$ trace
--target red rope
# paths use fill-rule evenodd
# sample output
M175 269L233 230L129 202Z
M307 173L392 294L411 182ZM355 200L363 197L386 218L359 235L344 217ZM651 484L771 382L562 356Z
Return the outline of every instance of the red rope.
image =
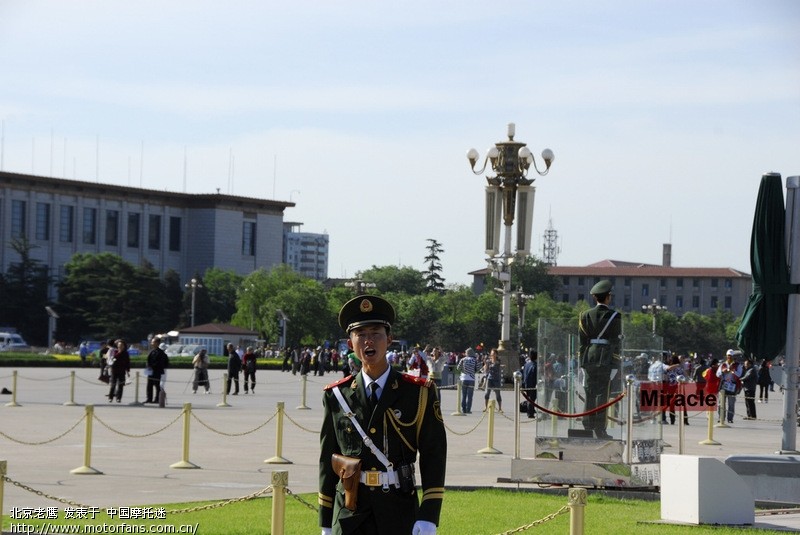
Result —
M568 418L576 418L597 413L621 401L625 396L624 392L615 398L604 404L586 412L572 414L553 411L547 409L537 404L528 398L528 397L523 391L523 395L529 403L532 403L535 408L551 415Z

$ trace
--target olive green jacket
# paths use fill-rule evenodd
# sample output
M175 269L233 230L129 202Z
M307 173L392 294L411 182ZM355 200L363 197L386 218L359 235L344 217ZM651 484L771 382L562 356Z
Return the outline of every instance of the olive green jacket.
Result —
M409 535L415 520L426 520L438 525L444 491L447 445L438 392L432 381L409 376L391 369L377 406L371 411L361 372L326 387L323 394L324 417L320 435L321 445L319 487L320 523L321 527L333 527L333 534L348 533L359 528L362 522L375 522L380 534ZM387 470L366 445L335 397L332 389L337 386L365 432L388 459L396 470L402 465L412 465L419 459L416 483L422 487L422 497L419 503L417 490L406 494L395 488L385 491L379 487L359 486L357 510L351 511L345 509L343 489L331 465L331 455L337 453L362 459L362 470Z

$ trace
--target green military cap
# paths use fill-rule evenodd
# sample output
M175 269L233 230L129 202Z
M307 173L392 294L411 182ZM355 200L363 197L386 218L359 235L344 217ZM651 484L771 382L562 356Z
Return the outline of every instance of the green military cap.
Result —
M338 320L340 327L348 333L353 329L368 324L380 324L390 328L396 317L394 309L389 302L379 297L371 295L361 295L352 299L343 305L339 313Z
M590 293L592 295L598 295L610 293L612 289L612 283L608 280L602 280L598 282L591 288Z

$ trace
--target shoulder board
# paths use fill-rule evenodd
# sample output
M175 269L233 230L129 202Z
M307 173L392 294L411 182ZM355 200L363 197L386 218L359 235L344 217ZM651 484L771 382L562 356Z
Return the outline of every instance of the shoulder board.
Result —
M339 386L350 381L354 379L355 378L351 375L348 376L343 378L333 383L326 385L323 390L330 390L335 387Z
M425 379L409 375L405 373L401 373L401 377L405 382L428 388L432 386L433 382L429 379Z

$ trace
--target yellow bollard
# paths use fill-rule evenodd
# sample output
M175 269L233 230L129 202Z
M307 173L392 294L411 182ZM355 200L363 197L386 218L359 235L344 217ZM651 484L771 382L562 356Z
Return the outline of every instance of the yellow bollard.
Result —
M721 445L721 443L713 439L714 417L713 415L714 411L707 411L707 438L699 442L700 445Z
M192 407L191 403L185 403L183 407L184 422L183 425L183 437L182 460L171 465L170 468L177 469L193 469L200 468L199 466L189 461L190 429L191 411Z
M465 416L461 409L461 400L462 386L462 382L459 378L456 382L457 389L456 392L456 396L457 410L450 415L454 416Z
M487 447L480 450L476 453L487 454L499 454L503 453L493 447L494 423L494 416L496 400L489 400L488 408L487 410L488 416Z
M278 415L277 413L276 436L276 441L275 456L264 461L264 463L275 464L293 464L292 462L282 457L283 424L284 406L284 402L278 402L277 407Z
M227 396L228 374L226 373L223 374L222 397L222 402L217 404L218 407L230 407L230 404L227 403Z
M135 372L134 385L134 392L135 396L133 402L129 403L129 406L140 406L145 404L139 401L140 374L138 370Z
M284 535L285 531L285 500L286 488L288 485L288 471L277 471L272 473L272 512L271 535Z
M75 406L76 404L74 400L75 388L75 371L70 371L70 400L62 404L65 406Z
M84 465L70 471L70 473L78 475L98 475L103 473L91 466L91 454L92 432L92 427L94 415L94 408L91 404L85 406L86 422L85 440L84 451Z
M3 505L4 485L5 479L7 472L7 461L3 460L0 463L0 533L4 533L3 528L3 517L2 512L4 509Z
M12 373L12 401L8 403L4 406L11 407L19 407L20 405L16 402L17 394L17 375L18 373L15 369Z
M584 519L585 507L587 503L587 490L584 488L570 488L568 495L568 505L570 509L570 535L584 535Z
M720 403L719 408L719 420L715 427L722 428L728 428L730 427L726 422L727 405L726 398L726 394L725 390L721 389L718 394L718 398Z
M301 405L295 408L298 410L309 410L310 408L306 406L307 384L307 375L302 375L301 378L302 386L302 390Z

